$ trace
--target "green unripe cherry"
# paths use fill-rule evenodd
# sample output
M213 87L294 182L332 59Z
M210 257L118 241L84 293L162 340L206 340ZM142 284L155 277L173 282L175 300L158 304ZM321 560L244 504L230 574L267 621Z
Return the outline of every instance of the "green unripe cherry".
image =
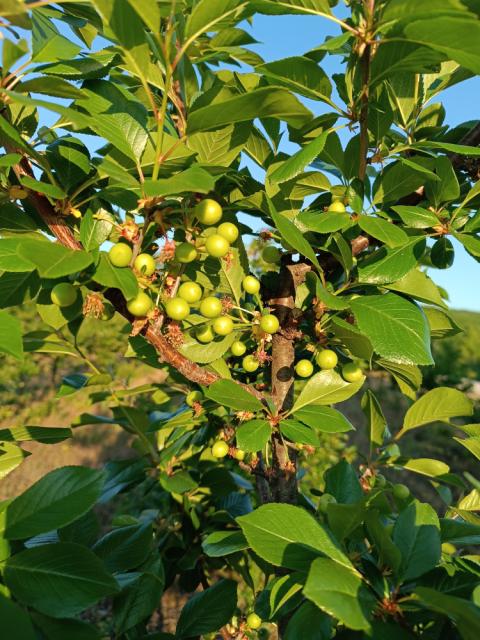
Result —
M342 369L342 375L344 379L348 382L352 383L360 381L363 377L363 373L361 368L355 363L351 362L344 365Z
M251 373L256 371L259 367L259 363L257 359L251 354L246 356L245 356L242 361L242 365L244 370L247 372Z
M239 231L238 227L234 224L230 222L223 222L218 226L217 233L221 236L225 238L232 245L237 239L239 235Z
M341 200L336 200L332 202L328 208L328 212L335 213L344 213L346 212L346 208L344 204Z
M410 489L404 484L399 483L394 485L392 491L393 491L393 495L396 499L401 500L405 500L409 498L410 494Z
M333 350L329 349L325 349L319 352L318 352L315 358L318 365L322 370L327 370L334 369L338 363L338 356Z
M260 290L260 281L253 276L249 275L243 279L242 283L242 287L245 292L251 294L258 294Z
M116 267L125 267L129 266L133 256L133 252L131 247L127 243L119 242L111 247L108 254L111 264Z
M165 310L168 317L174 320L178 321L182 321L190 315L190 306L184 299L177 297L168 300L165 304Z
M223 210L220 204L214 200L209 198L206 198L197 204L194 209L194 213L197 219L203 224L208 226L216 224L220 221L223 215Z
M217 440L213 445L211 450L212 456L218 459L224 458L228 454L229 448L228 444L222 440Z
M207 318L215 318L221 315L223 309L221 301L217 298L213 296L209 296L204 298L200 304L199 310L201 315Z
M329 504L333 504L337 502L336 498L332 495L328 493L324 493L320 498L319 500L319 504L318 508L321 513L327 513L328 507Z
M310 360L305 359L301 359L303 360L298 361L295 367L296 372L299 377L306 378L310 377L313 373L314 369L313 365Z
M188 406L192 407L194 404L202 401L204 396L202 392L198 390L195 390L188 393L185 401Z
M246 623L249 628L253 630L255 630L259 629L262 624L262 620L256 613L252 613L247 616Z
M207 344L213 341L215 337L212 327L209 325L200 328L195 331L195 336L198 341L203 344Z
M152 276L156 269L156 264L154 258L149 254L145 253L141 253L135 258L134 263L134 268L140 273L146 276Z
M232 355L237 357L241 356L245 354L247 348L245 344L243 342L239 341L235 341L231 346L230 348Z
M380 488L384 488L387 484L387 481L385 477L381 474L377 474L375 477L375 486Z
M232 333L234 326L232 319L226 316L220 316L214 320L212 326L215 333L220 336L226 336Z
M269 264L275 264L279 262L281 257L281 252L277 247L269 245L271 246L267 246L263 249L262 256L263 261Z
M260 318L260 327L264 332L269 334L273 334L277 332L280 326L279 321L277 317L271 314L266 314Z
M147 315L149 311L153 309L154 304L152 300L144 291L140 291L135 298L134 298L127 303L127 309L133 316L138 317L143 317Z
M73 305L77 299L78 291L71 283L63 282L55 285L51 291L50 297L53 303L60 307L67 307Z
M178 290L178 296L190 304L194 303L199 302L202 296L203 292L201 286L194 282L189 281L181 284Z
M198 254L196 247L193 244L186 242L178 244L175 250L175 257L177 261L183 264L187 264L193 262L197 258Z
M208 254L213 257L217 258L221 258L225 257L230 249L230 243L222 236L218 234L212 234L206 239L205 244L205 248Z
M236 449L233 455L234 458L239 461L243 461L245 459L246 453L241 449Z

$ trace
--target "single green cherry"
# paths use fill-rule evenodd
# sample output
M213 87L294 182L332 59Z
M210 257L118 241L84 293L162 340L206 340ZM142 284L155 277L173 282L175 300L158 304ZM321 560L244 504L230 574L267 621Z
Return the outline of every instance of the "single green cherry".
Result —
M55 285L51 291L51 301L56 305L60 307L67 307L73 305L77 299L78 291L71 283L63 282Z

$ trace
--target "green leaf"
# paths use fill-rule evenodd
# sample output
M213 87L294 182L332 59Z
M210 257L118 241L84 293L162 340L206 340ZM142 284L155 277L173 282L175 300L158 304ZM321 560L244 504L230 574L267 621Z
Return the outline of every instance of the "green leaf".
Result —
M5 272L0 277L0 308L5 308L18 306L35 298L40 288L41 283L38 275L35 271L30 273L26 272L18 273Z
M463 332L463 329L455 322L451 316L444 311L433 307L424 307L424 311L428 321L432 338L438 338L451 337L459 334Z
M447 55L449 59L454 60L467 69L476 74L480 74L480 51L478 45L480 38L480 25L477 19L459 17L436 16L433 21L430 16L427 20L412 20L405 26L404 31L408 39L424 44Z
M328 406L321 406L316 404L305 406L293 412L294 417L307 425L321 432L328 433L336 433L347 432L355 429L354 427L342 413Z
M82 218L80 226L80 239L86 251L91 251L97 249L108 239L113 227L113 220L110 220L106 213L107 212L101 212L99 217L95 216L92 210L88 210Z
M465 394L458 390L446 387L439 387L429 391L413 404L408 410L405 416L402 429L396 436L398 438L408 431L436 421L449 422L450 418L461 416L471 416L473 413L473 403Z
M35 268L35 264L30 260L22 256L20 252L23 243L23 239L20 237L13 237L11 238L4 238L0 239L0 269L9 272L13 272L17 273L22 272L32 272Z
M269 424L266 420L251 420L240 425L236 430L236 441L239 448L247 452L254 452L261 451L270 438L272 430Z
M32 60L35 62L52 62L64 59L74 59L80 50L79 46L61 35L48 17L39 11L32 12Z
M417 238L403 245L390 248L382 247L370 255L358 265L359 279L360 282L371 284L385 284L399 280L414 269L424 251L424 240Z
M251 411L255 412L263 409L263 406L259 399L257 398L239 384L229 380L219 380L208 387L205 392L205 396L221 405L223 405L238 411Z
M433 266L439 269L446 269L452 266L455 254L452 242L447 237L442 237L435 241L431 249L430 255L430 259Z
M369 536L375 547L375 551L378 557L378 560L381 566L387 565L393 570L396 575L401 563L401 553L392 540L381 519L379 511L375 509L369 509L366 514L365 519L365 523Z
M146 566L143 567L144 571L138 574L138 578L118 595L114 601L114 618L115 628L118 634L122 634L126 631L133 628L141 622L147 621L158 606L164 589L165 581L164 571L161 560L158 558Z
M113 573L124 572L138 567L146 560L152 549L153 535L152 530L152 526L150 522L144 522L144 523L121 527L107 533L94 545L93 550L98 557L104 562L107 570Z
M221 557L235 553L244 550L248 548L248 543L243 535L240 531L232 530L228 531L215 531L206 537L202 544L202 548L205 554L210 557Z
M69 249L58 243L39 241L31 239L25 239L19 247L19 252L20 256L34 264L42 278L58 278L81 271L93 263L93 258L87 253L83 251Z
M0 429L0 441L20 442L29 441L35 441L44 444L55 444L69 438L73 435L70 428L51 427L31 426L20 426Z
M279 14L297 14L320 15L326 16L331 15L330 3L326 0L255 0L255 7L262 13L270 14L274 15Z
M0 479L2 479L21 464L26 457L30 455L30 453L13 444L6 442L0 442Z
M273 183L281 183L291 179L297 176L309 165L315 160L322 151L330 131L326 131L312 141L306 144L302 149L291 156L276 168L268 179Z
M197 160L205 164L228 167L236 159L247 143L251 130L250 124L241 123L226 126L213 131L201 132L194 134L188 138L188 148L197 153Z
M195 165L185 170L176 174L170 178L157 180L146 180L142 186L146 196L156 197L176 195L188 192L204 193L205 194L213 190L215 185L215 178L209 173L197 165Z
M387 423L379 402L372 390L368 389L362 398L361 402L362 410L366 417L369 431L370 450L372 451L377 447L382 446L387 430Z
M417 392L422 382L422 374L419 368L415 365L391 362L383 359L378 359L377 364L382 367L392 375L399 387L401 392L412 400L415 400L417 396Z
M390 207L400 216L401 219L408 227L421 229L426 228L431 228L436 226L439 224L439 220L435 213L417 206L398 205Z
M326 234L341 230L351 225L351 219L348 213L340 213L322 212L306 211L300 213L295 219L309 230L317 233Z
M438 460L426 458L412 458L404 463L398 463L399 465L408 470L425 476L434 478L438 476L442 476L450 472L450 467L445 463Z
M173 475L159 478L163 487L170 493L185 493L194 489L198 486L198 484L187 471L176 471Z
M237 583L232 580L221 580L213 586L192 596L181 611L176 630L176 638L190 638L217 631L230 621L237 605Z
M373 348L371 342L357 327L338 317L333 319L332 324L332 330L336 338L340 340L342 344L350 352L353 357L361 358L366 360L370 360L373 354Z
M463 439L454 437L454 439L467 449L480 461L480 436L474 436L476 437L471 437Z
M376 179L373 186L373 204L394 202L404 196L413 192L422 185L425 179L421 172L415 171L399 162L397 162L386 166Z
M0 312L0 352L9 354L19 360L23 360L23 354L22 331L21 325L18 319L1 310Z
M113 594L118 591L117 583L105 569L103 564L92 551L78 544L61 542L61 543L48 544L23 550L7 560L4 570L5 583L19 601L45 614L55 618L74 616L96 603L99 599ZM57 594L63 594L60 599Z
M221 4L213 3L208 0L199 0L187 20L185 30L185 39L190 40L195 39L204 32L211 32L218 31L221 25L226 21L234 23L246 4L245 0L224 0Z
M343 459L333 466L328 469L325 473L325 491L332 494L340 504L354 504L360 501L364 495L356 473L352 465Z
M42 76L22 82L20 86L21 90L30 93L39 93L62 98L68 98L75 99L83 96L81 89L79 89L65 80L46 76Z
M35 613L32 616L36 626L39 627L47 640L63 640L67 638L70 640L101 640L99 633L93 626L79 620L71 619L55 619Z
M67 196L63 189L53 184L40 181L36 180L29 176L21 176L20 181L23 186L36 192L41 193L53 199L63 199Z
M305 444L316 447L320 445L319 439L315 431L310 427L295 420L289 419L280 422L279 427L280 431L284 437L295 443Z
M439 520L434 510L430 505L419 502L415 500L398 515L393 531L393 541L400 550L402 555L402 560L400 572L404 581L411 580L420 576L434 568L439 562L441 555L441 546Z
M476 640L480 633L480 608L473 603L467 600L453 596L447 595L426 587L417 587L415 593L420 599L421 604L431 610L435 611L440 614L451 618L456 624L463 640Z
M269 563L291 569L305 572L309 570L312 560L321 555L331 557L337 567L352 567L350 561L338 546L326 529L305 510L296 506L285 504L266 504L247 515L236 518L252 550Z
M479 237L462 233L454 233L456 239L460 241L470 255L476 259L480 258L480 239Z
M101 471L78 466L70 466L53 470L44 476L22 494L13 500L7 509L7 525L5 533L6 537L14 540L28 538L69 524L84 514L93 506L100 495L104 477Z
M269 211L275 226L285 240L302 255L308 258L317 268L319 270L321 269L316 256L315 252L300 230L296 226L295 224L282 214L277 212L270 198L268 198Z
M422 311L414 304L395 294L389 293L382 295L365 296L351 300L351 306L359 328L370 340L377 354L388 360L402 364L432 364L433 360L430 351L428 324Z
M320 405L327 405L344 401L354 395L363 385L365 378L363 377L360 381L353 383L346 382L339 374L332 370L325 370L317 373L309 379L295 402L291 412L299 419L298 411L304 407L311 404Z
M460 545L476 545L480 544L480 526L459 520L456 519L440 518L441 538L442 542L451 542Z
M405 245L408 241L408 236L402 229L388 221L381 218L362 215L357 218L357 222L362 230L368 234L384 243L391 248L401 245Z
M92 278L96 282L106 287L118 289L121 291L127 300L135 297L138 291L138 283L132 271L127 268L114 267L106 253L101 253L98 264Z
M309 58L300 56L293 56L264 64L257 67L256 71L266 77L270 84L277 86L280 85L290 90L294 93L302 95L310 99L324 101L331 105L330 97L332 89L330 81L322 68Z
M300 638L303 640L328 640L331 638L332 630L331 620L315 606L309 602L304 602L294 613L289 620L284 635L284 640L297 640Z
M434 304L445 308L446 306L439 289L431 279L422 271L415 269L398 281L391 283L385 285L385 288L391 290L406 294L415 299L425 303Z
M284 120L293 126L303 126L311 117L311 113L289 92L283 89L268 87L264 87L226 100L193 110L190 114L188 122L188 133L192 134L198 131L204 131L237 122L249 121L258 118L272 117Z
M185 356L194 362L201 364L209 364L214 362L223 357L233 343L237 338L236 334L234 332L222 339L218 339L206 344L199 343L191 337L189 340L188 336L180 349L180 352Z
M375 604L375 600L363 584L361 576L349 567L340 566L334 561L327 558L318 558L313 561L304 590L304 595L321 609L338 620L348 628L366 631L370 629L369 619L372 615Z
M15 638L15 640L36 640L37 636L34 630L30 617L27 612L18 605L8 598L2 593L0 596L0 616L2 628L2 632L6 638Z
M12 203L2 203L0 211L0 229L2 232L9 231L17 233L22 232L28 233L37 230L37 225L34 220L23 211Z

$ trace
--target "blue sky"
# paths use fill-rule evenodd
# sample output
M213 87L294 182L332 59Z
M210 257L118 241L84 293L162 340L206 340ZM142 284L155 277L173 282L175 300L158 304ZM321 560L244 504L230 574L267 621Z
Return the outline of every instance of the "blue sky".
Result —
M335 24L324 18L308 16L255 16L253 28L249 29L260 44L251 47L267 61L275 60L289 56L302 54L320 44L327 35L337 35L341 32ZM480 265L464 251L463 247L455 241L456 257L453 267L446 270L432 270L429 275L450 293L450 306L459 309L466 309L480 311L480 296L472 294L472 285L480 275ZM476 105L480 99L480 78L476 77L441 93L440 99L444 104L447 115L446 122L452 126L479 117ZM339 68L334 57L328 57L321 62L328 75L338 72ZM327 105L320 105L318 112L330 110Z

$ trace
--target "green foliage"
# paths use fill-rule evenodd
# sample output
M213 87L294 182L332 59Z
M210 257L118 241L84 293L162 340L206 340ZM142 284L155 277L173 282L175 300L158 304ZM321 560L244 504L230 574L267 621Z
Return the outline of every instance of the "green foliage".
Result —
M480 458L478 425L459 422L474 415L473 403L460 390L444 387L478 372L477 359L458 337L463 319L475 337L470 316L449 316L443 291L430 277L430 270L450 268L455 260L453 237L477 263L480 258L478 165L479 123L469 122L450 129L436 94L480 72L478 10L473 1L401 0L350 2L346 19L334 0L176 0L93 0L50 5L9 0L0 7L6 25L1 72L4 107L0 116L0 297L0 384L8 402L2 418L55 385L57 401L93 404L60 429L17 422L0 430L0 478L12 473L29 453L24 442L51 444L69 439L86 425L116 425L128 434L132 456L108 462L101 471L71 465L49 472L24 492L0 504L0 613L8 637L97 638L105 631L78 619L106 598L109 604L108 634L122 640L170 637L161 631L149 636L149 622L165 589L176 583L193 595L177 616L176 639L210 635L253 638L264 620L286 640L344 638L477 638L480 631L478 556L467 547L479 541L479 483L472 474L458 475L441 459L407 455L408 431L426 437L439 421L464 452ZM266 63L247 47L256 40L238 25L251 24L256 14L320 16L331 22L335 35L303 55ZM340 405L361 392L369 450L360 467L339 454L354 427ZM372 379L387 372L406 398L406 413L388 421ZM398 472L423 476L442 500L437 511L396 481ZM127 508L99 527L96 513L123 494ZM342 72L329 79L322 65L325 56L336 56ZM198 293L188 303L178 291L182 282L195 283ZM261 184L243 161L247 155L265 173ZM261 281L260 291L242 284L253 270ZM327 348L334 354L331 369L318 354ZM45 112L59 117L49 128L43 126ZM242 212L257 220L254 229L244 222ZM285 153L286 137L299 148ZM255 237L248 255L243 237ZM77 294L62 300L61 289Z

